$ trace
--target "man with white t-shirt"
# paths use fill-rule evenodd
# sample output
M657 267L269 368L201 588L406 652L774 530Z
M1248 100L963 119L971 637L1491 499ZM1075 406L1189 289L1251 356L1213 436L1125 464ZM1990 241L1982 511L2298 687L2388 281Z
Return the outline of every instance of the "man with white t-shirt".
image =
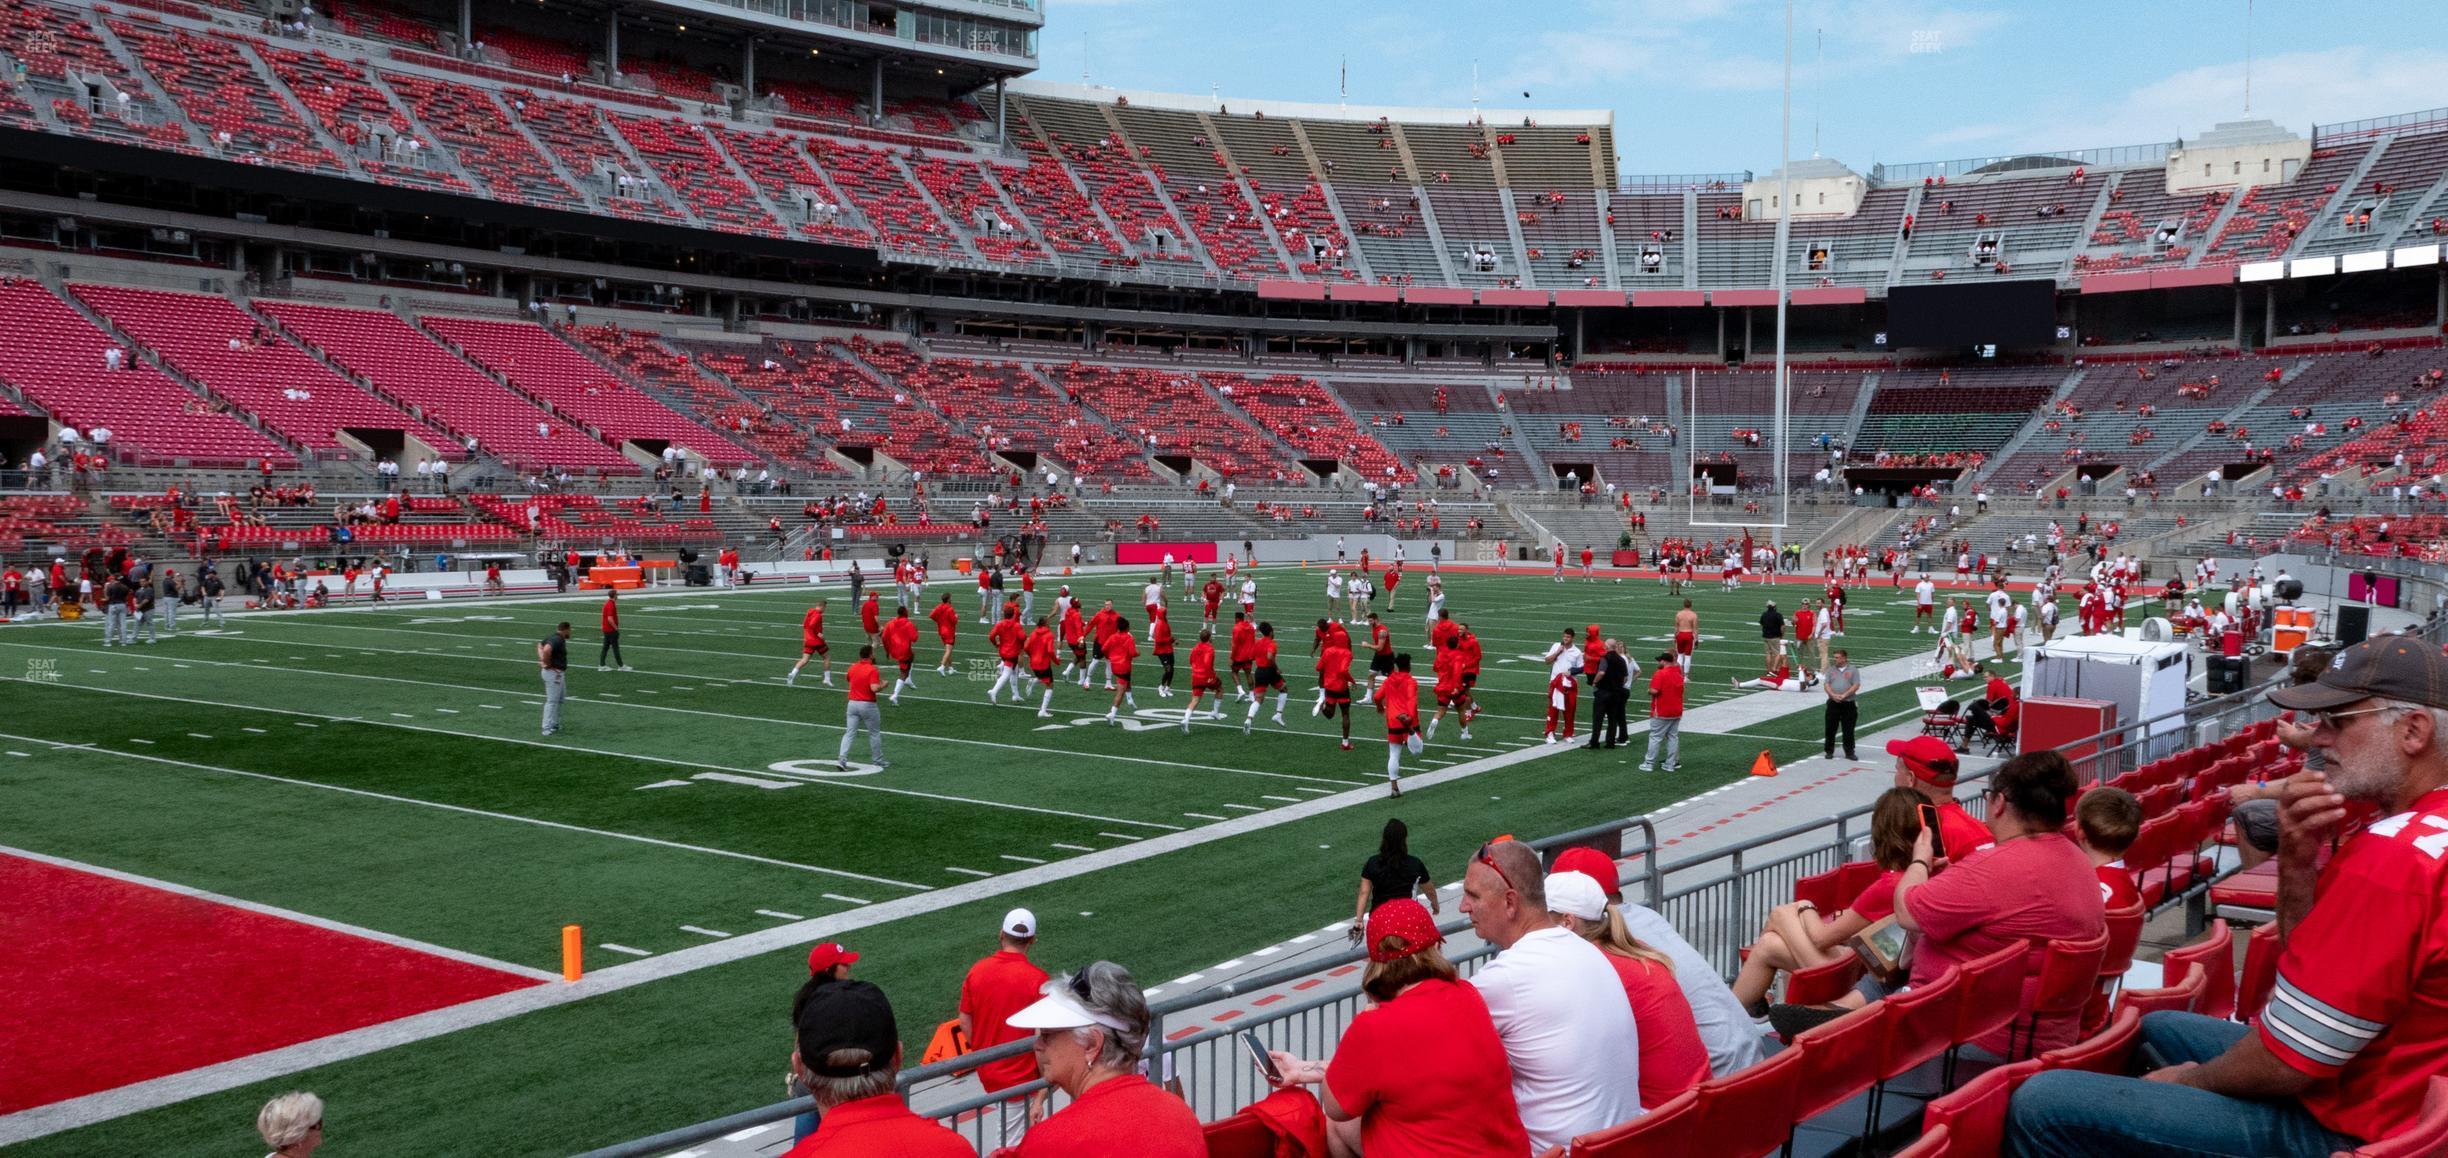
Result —
M1461 910L1478 936L1501 951L1469 979L1487 1005L1510 1064L1515 1102L1535 1153L1564 1143L1577 1135L1640 1117L1638 1031L1623 985L1601 949L1557 925L1548 911L1540 859L1527 845L1507 839L1485 845L1465 871Z
M1987 597L1987 603L1990 620L1993 659L2002 658L2012 626L2013 600L2001 584L1994 587Z
M1908 633L1917 634L1922 630L1920 621L1935 616L1935 586L1926 572L1914 586L1915 608L1915 623Z

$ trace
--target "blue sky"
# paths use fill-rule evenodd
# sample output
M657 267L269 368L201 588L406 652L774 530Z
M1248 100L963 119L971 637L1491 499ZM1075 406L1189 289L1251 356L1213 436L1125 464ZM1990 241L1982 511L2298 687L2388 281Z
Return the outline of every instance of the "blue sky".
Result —
M1783 0L1547 0L1543 3L1349 0L1048 0L1039 79L1130 88L1334 103L1339 65L1348 58L1351 103L1468 106L1476 58L1482 107L1491 117L1525 108L1612 108L1626 173L1771 171L1777 160ZM1855 165L2165 141L2244 116L2245 0L2066 0L1985 5L1934 0L1796 0L1794 152L1808 156L1815 116L1824 154ZM2448 105L2448 45L2441 0L2375 0L2347 7L2304 0L2254 0L2252 114L2293 128ZM1812 68L1814 30L1824 30L1824 66Z

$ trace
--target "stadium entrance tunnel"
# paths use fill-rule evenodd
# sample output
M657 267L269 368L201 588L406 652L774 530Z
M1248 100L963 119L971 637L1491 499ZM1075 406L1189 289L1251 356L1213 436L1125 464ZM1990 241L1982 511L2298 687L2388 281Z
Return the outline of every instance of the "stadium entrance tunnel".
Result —
M1908 497L1916 487L1955 480L1964 473L1964 468L1912 467L1873 467L1869 468L1850 468L1844 473L1848 484L1865 492L1892 500Z

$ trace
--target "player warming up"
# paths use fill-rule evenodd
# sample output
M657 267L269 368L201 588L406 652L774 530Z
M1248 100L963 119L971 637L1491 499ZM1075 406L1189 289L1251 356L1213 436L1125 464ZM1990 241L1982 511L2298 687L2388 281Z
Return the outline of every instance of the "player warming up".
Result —
M1160 681L1156 689L1158 698L1167 699L1172 698L1175 675L1175 637L1169 621L1169 613L1160 606L1149 624L1149 641L1150 651L1160 665Z
M929 612L929 616L934 622L943 651L936 670L937 674L953 675L952 659L956 638L956 629L961 614L953 607L951 593L945 592L937 606Z
M804 615L802 624L803 644L802 655L785 676L786 685L795 685L795 677L812 656L824 657L822 683L829 687L833 685L832 670L828 646L824 637L823 629L826 601L820 598Z
M1126 704L1136 709L1131 680L1134 659L1139 654L1135 637L1129 630L1127 619L1116 615L1111 622L1111 630L1102 644L1108 671L1108 685L1116 690L1105 719L1109 725L1118 724L1118 709Z
M1262 621L1256 626L1256 637L1252 652L1253 674L1249 708L1245 717L1243 729L1245 736L1251 732L1256 718L1264 703L1265 693L1271 690L1277 695L1271 721L1279 726L1284 725L1283 711L1288 698L1288 688L1279 670L1277 645L1271 623Z
M1352 655L1345 636L1329 634L1316 661L1320 695L1315 714L1331 719L1339 717L1341 725L1341 749L1348 752L1352 747L1350 737L1351 727Z
M1057 648L1056 637L1046 617L1039 617L1023 646L1031 674L1041 686L1041 705L1037 714L1039 718L1051 718L1050 708L1054 682L1053 663ZM1014 696L1015 700L1022 698L1016 686Z
M1002 618L988 631L988 639L998 657L997 674L986 696L990 704L995 703L1007 685L1011 688L1013 702L1022 702L1019 664L1027 635L1016 613L1007 610Z
M908 608L897 608L893 618L885 623L880 634L888 660L898 666L899 674L887 701L897 705L899 696L904 689L913 686L912 667L915 643L918 632L916 622L909 617Z
M1682 608L1675 613L1674 647L1676 664L1688 679L1696 649L1699 621L1689 599L1684 599Z
M1379 691L1378 705L1385 718L1388 741L1387 774L1391 796L1400 797L1400 759L1406 749L1416 755L1425 747L1419 735L1418 712L1418 689L1411 671L1411 658L1407 652L1395 656L1395 673L1388 677Z
M1211 630L1202 629L1190 654L1191 678L1190 699L1184 710L1181 727L1183 732L1188 733L1192 719L1200 717L1199 705L1203 697L1213 696L1217 707L1208 715L1212 718L1222 716L1222 686L1215 669L1215 654Z

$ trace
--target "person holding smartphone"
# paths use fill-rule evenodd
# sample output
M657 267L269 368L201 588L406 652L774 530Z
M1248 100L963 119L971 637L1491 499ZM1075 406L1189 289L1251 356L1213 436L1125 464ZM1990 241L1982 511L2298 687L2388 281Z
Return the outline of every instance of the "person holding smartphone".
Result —
M1514 1098L1510 1063L1485 1001L1441 953L1442 937L1426 907L1407 897L1377 905L1366 920L1369 957L1361 988L1374 1004L1351 1019L1329 1063L1301 1059L1283 1051L1269 1051L1275 1086L1314 1085L1328 1121L1335 1154L1470 1158L1494 1154L1526 1154L1532 1149Z
M1752 1017L1766 1017L1771 1012L1766 997L1778 972L1813 968L1833 963L1847 950L1846 943L1869 926L1892 915L1896 881L1912 859L1913 841L1923 828L1933 823L1935 808L1910 789L1890 788L1877 799L1871 816L1871 853L1882 873L1841 910L1821 913L1810 900L1792 901L1772 909L1731 987Z

